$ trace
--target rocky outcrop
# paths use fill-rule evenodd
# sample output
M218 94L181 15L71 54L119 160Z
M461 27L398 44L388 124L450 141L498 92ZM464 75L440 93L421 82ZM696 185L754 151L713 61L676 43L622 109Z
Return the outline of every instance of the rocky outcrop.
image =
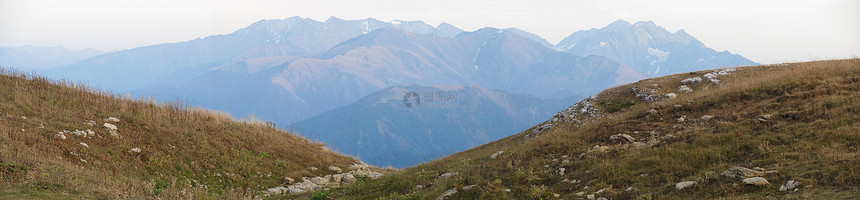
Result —
M340 187L341 186L355 183L357 180L356 176L365 176L372 179L376 179L384 175L371 169L371 167L363 163L356 163L348 167L349 171L344 173L340 173L316 177L302 177L302 182L295 183L294 179L287 177L285 179L285 183L288 186L281 186L267 189L266 192L269 195L292 194L311 192L320 190L326 188ZM330 171L338 172L343 170L340 167L330 166L326 169ZM315 167L307 167L311 169L319 170Z

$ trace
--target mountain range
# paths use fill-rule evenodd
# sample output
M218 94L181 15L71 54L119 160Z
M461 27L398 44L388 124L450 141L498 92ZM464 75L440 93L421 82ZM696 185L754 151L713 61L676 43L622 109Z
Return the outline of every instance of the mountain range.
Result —
M503 93L528 95L543 101L587 96L604 89L661 74L724 66L748 65L752 62L740 56L710 49L682 30L671 33L651 22L630 23L618 21L603 28L576 32L555 46L538 35L514 28L501 29L487 28L466 32L445 22L435 27L419 21L395 21L384 22L370 18L361 20L345 20L334 18L321 22L299 17L292 17L282 20L263 20L230 34L213 36L185 42L154 45L100 55L48 71L52 75L72 80L83 80L95 87L128 93L135 97L153 97L161 101L186 100L203 107L227 111L235 116L251 116L273 122L282 128L299 127L317 122L306 121L318 115L356 103L361 99L395 86L407 84L426 85L472 85ZM445 148L412 141L396 141L396 137L418 139L412 135L440 121L486 122L497 119L468 119L467 113L446 118L420 121L415 130L401 129L376 129L374 134L392 136L377 138L383 143L414 147L415 151L402 151L384 146L371 149L359 149L359 144L338 142L344 138L329 138L342 153L369 157L376 164L400 166L422 162L461 149L468 148L489 140L470 140ZM386 154L415 155L421 159L393 162L380 156ZM509 134L525 127L511 126L500 129L482 126L481 131L497 131ZM483 138L477 130L456 129L467 138ZM364 123L341 118L319 116L319 119L340 120L329 123ZM347 131L332 130L328 133L308 132L319 136L355 133ZM341 115L354 116L367 113L351 113L361 109L343 109ZM378 112L367 119L380 119L390 117ZM532 117L547 118L550 114L539 112ZM405 115L409 112L395 112L388 114ZM512 102L512 106L530 106Z
M565 38L555 46L557 50L580 55L598 55L606 57L629 66L649 77L729 66L746 66L758 64L739 55L726 51L718 52L705 46L702 42L687 33L682 29L672 33L650 21L643 21L632 24L626 21L618 20L603 28L578 31Z
M49 69L77 62L90 57L106 53L106 52L93 49L76 50L70 50L60 46L52 47L32 46L28 45L26 46L12 47L0 46L0 65L7 68L14 68L24 70L42 70Z

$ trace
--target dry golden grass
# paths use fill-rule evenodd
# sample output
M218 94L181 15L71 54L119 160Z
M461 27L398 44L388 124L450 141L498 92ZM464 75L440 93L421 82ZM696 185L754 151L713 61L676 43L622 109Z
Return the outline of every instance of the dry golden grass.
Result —
M328 166L338 166L344 168L357 160L321 149L325 146L275 128L273 124L251 120L235 121L226 113L190 107L182 102L158 104L145 100L134 100L63 81L55 81L7 69L0 70L0 112L0 199L65 198L99 198L116 199L163 198L167 199L186 198L244 198L259 195L261 190L281 185L283 178L321 175L322 171L311 172L305 169L311 166L323 169ZM85 138L66 133L67 139L58 139L57 133L64 130L87 130L95 131L96 137ZM109 122L116 125L121 139L113 138L102 125L107 117L117 117L121 122ZM130 152L131 148L141 148L141 153ZM94 126L86 125L91 120L96 122Z
M679 93L678 88L682 79L701 76L709 71L691 72L644 80L601 92L594 103L600 110L618 110L595 118L580 118L584 123L567 123L554 126L533 139L524 139L531 129L516 135L405 170L380 180L364 182L332 192L335 197L349 199L433 199L446 190L475 184L480 188L458 192L452 199L555 199L552 194L559 194L561 199L578 199L577 192L591 194L605 188L597 197L616 199L760 199L768 197L783 199L841 199L860 198L860 149L860 59L848 59L749 67L741 68L730 75L720 76L721 84L714 84L707 81L691 85L692 93ZM758 167L779 171L764 176L772 185L764 187L748 186L718 175L731 166ZM677 93L679 98L646 102L634 96L632 87L657 89L657 94ZM610 140L609 135L628 134L643 142L653 139L660 142L649 148L633 149L623 142ZM799 180L804 185L796 192L781 192L777 189L788 180ZM675 182L697 180L696 186L679 191L674 188ZM460 176L445 180L435 180L440 173L459 171ZM607 153L587 152L594 145L611 146ZM500 150L506 151L494 160L488 156ZM771 119L763 122L756 119L763 115L772 115ZM703 115L713 115L709 121L699 119ZM565 167L567 172L561 176L556 170ZM578 183L561 182L565 179L582 181ZM648 114L649 109L655 109L658 114ZM425 189L416 189L415 185L423 185ZM686 117L684 122L677 121L681 117Z

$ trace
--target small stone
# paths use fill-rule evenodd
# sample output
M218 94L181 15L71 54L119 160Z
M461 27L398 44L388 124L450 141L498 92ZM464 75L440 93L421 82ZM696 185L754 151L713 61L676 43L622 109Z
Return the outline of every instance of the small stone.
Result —
M328 166L328 170L331 171L338 172L336 173L341 173L342 171L342 169L338 167L334 166Z
M88 148L89 147L88 144L87 144L83 142L78 143L83 146Z
M766 114L767 115L762 115L757 117L757 120L761 122L765 122L769 121L772 117L772 115Z
M700 118L704 121L708 121L714 117L715 116L709 115L704 115Z
M678 96L674 93L668 93L664 95L666 98L670 99L674 99Z
M110 122L117 123L121 121L117 118L113 117L109 117L105 119L105 121Z
M790 191L794 189L799 186L800 186L800 182L798 181L790 180L784 185L780 186L780 191Z
M746 178L741 181L744 183L750 185L761 186L765 186L770 184L767 180L761 177L754 177L750 178Z
M678 89L679 92L689 93L693 91L693 90L686 85L681 85Z
M490 156L491 159L495 159L496 158L503 153L505 152L503 151L499 151L494 153Z
M446 178L454 176L460 174L457 172L447 172L449 173L444 173L438 176L437 179L437 180L442 179L446 179Z
M636 139L627 134L618 134L610 136L610 140L618 140L623 139L629 142L634 142L635 140Z
M681 84L696 84L701 82L702 80L702 78L700 77L694 77L692 78L688 78L681 81Z
M308 167L307 169L311 171L316 171L319 169L315 167Z
M506 189L503 191L507 192L511 192L511 189Z
M591 200L595 199L595 195L593 194L589 194L588 196L587 194L587 199L593 199Z
M559 168L557 171L559 175L563 176L566 169L564 168Z
M679 122L685 122L685 116L683 116L679 118L676 120Z
M139 148L136 147L129 150L131 151L128 152L133 153L140 153L142 150Z
M657 112L655 109L651 109L647 111L647 113L652 115L657 114L658 114L658 110Z
M284 183L288 185L291 185L295 183L295 180L289 177L285 177L284 179Z
M728 169L721 173L721 175L731 178L748 178L752 177L763 176L764 174L763 172L750 169L743 167L742 167L735 166Z
M697 183L694 181L683 181L685 182L680 182L676 184L676 189L679 190L695 185Z
M555 193L554 192L553 197L558 198L560 197L560 194Z
M61 139L64 140L67 138L63 132L58 132L56 136Z
M586 193L584 192L578 192L574 194L577 196L582 196Z
M631 187L626 188L624 191L627 192L631 191L635 188Z

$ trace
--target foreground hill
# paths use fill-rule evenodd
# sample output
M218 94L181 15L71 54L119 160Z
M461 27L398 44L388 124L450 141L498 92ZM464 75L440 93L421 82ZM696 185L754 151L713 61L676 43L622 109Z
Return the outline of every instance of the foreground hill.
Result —
M792 199L860 199L860 116L860 59L850 59L723 69L684 73L650 79L609 89L580 102L548 121L524 132L425 164L394 173L374 181L363 181L348 188L329 193L339 199L517 199L595 199L603 197L613 199L698 199L705 198L762 199L769 197Z
M287 177L298 180L304 176L321 176L332 172L310 168L326 169L330 166L346 168L359 161L329 151L322 145L258 122L234 121L227 115L212 111L186 108L180 104L157 105L153 103L126 99L88 89L82 86L51 82L39 77L27 76L16 72L2 71L0 78L0 149L0 199L85 198L95 199L204 198L227 198L252 197L273 186L281 185Z
M379 166L408 167L458 152L505 137L526 129L550 117L555 113L580 99L575 97L558 100L545 100L522 94L512 94L497 90L490 90L474 84L467 85L440 85L434 86L412 85L403 85L391 87L375 92L352 103L291 125L289 129L296 133L324 143L338 152L356 156L365 162ZM412 91L421 101L414 101L408 107L404 102L404 97Z

